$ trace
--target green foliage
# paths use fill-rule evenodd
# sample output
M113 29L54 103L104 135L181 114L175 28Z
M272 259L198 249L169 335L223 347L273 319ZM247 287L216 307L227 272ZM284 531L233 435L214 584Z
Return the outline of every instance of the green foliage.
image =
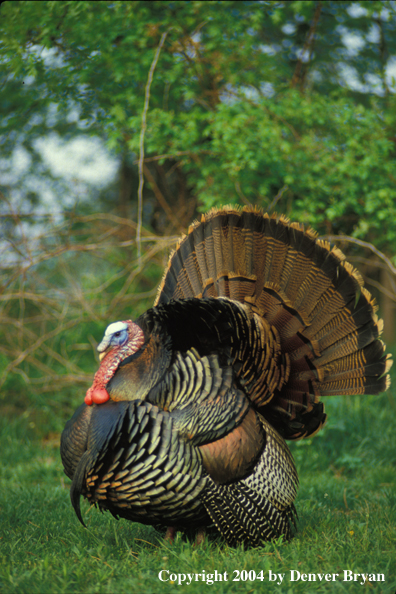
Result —
M395 415L389 415L389 407L395 406L393 393L374 398L341 398L328 401L329 422L324 431L310 440L292 444L300 479L300 489L296 503L299 516L297 536L289 543L275 542L254 550L231 549L218 537L211 537L200 547L178 535L173 546L163 541L163 536L152 528L122 520L118 522L108 513L103 514L84 503L82 507L87 530L80 526L71 506L68 492L70 481L63 476L59 454L59 434L50 433L30 413L13 422L0 421L2 468L0 479L0 504L2 515L0 530L0 590L5 594L115 593L141 591L161 593L180 586L157 579L161 568L176 573L228 573L228 582L208 584L211 592L236 592L301 593L311 591L324 594L332 591L350 593L363 591L359 582L290 582L290 569L303 573L341 573L348 569L356 573L385 573L386 582L372 582L368 589L375 594L393 594L396 587L396 553L394 528L396 521L395 475L396 451L394 436L396 430ZM264 571L265 581L231 581L236 575L234 570ZM268 571L286 574L282 586L268 582ZM182 591L202 592L207 583L195 582L182 586Z
M389 245L395 240L394 227L385 225L384 219L395 219L396 187L392 176L395 168L392 159L394 144L384 136L383 123L380 115L356 105L345 99L335 100L331 103L319 95L304 99L298 92L288 91L279 96L276 106L264 98L260 104L248 104L241 102L220 105L205 132L211 136L211 153L206 159L205 176L195 178L205 207L241 200L235 190L236 186L242 188L247 202L261 203L268 208L272 202L275 191L285 185L289 188L282 199L281 208L291 213L292 218L311 223L318 231L325 232L329 223L333 229L359 237L376 238L379 245ZM213 163L221 163L221 167L213 167ZM308 196L315 196L315 200L307 200Z
M18 129L27 146L50 126L61 134L78 132L82 125L88 133L104 136L113 151L138 154L141 121L147 76L162 33L168 33L152 82L145 145L146 157L168 156L159 162L153 160L149 167L177 220L178 193L197 201L202 211L215 204L248 201L268 208L281 190L276 209L329 233L342 233L377 242L381 248L393 254L395 241L395 95L386 68L396 53L396 20L393 2L235 2L64 2L4 2L0 27L0 57L5 68L7 92L1 100L2 111L6 114L1 131L8 151L16 144L9 131ZM58 112L50 125L44 123L49 107L56 104ZM77 106L80 111L78 126L68 121L71 110ZM151 208L145 213L146 221L153 220ZM157 201L149 192L144 199ZM175 168L179 177L168 177Z

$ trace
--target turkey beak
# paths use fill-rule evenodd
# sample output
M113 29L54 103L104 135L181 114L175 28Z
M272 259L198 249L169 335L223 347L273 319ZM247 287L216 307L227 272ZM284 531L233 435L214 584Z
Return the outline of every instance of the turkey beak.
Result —
M105 335L101 342L97 345L97 350L99 354L99 360L102 361L106 354L110 345L111 336L107 336Z

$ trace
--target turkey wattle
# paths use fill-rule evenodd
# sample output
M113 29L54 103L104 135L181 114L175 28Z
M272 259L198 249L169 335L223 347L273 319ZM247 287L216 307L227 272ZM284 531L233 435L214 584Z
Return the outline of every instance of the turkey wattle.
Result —
M171 256L154 306L139 318L110 324L98 348L102 362L83 403L66 426L61 439L61 456L67 476L72 479L71 500L81 522L80 495L116 516L147 524L183 530L215 525L228 543L255 546L282 535L290 539L295 527L295 504L298 479L294 463L285 441L314 435L327 419L319 397L337 394L376 394L388 388L391 361L380 338L382 321L377 319L374 303L359 276L337 248L317 239L313 231L249 207L238 209L231 207L212 211L192 226Z

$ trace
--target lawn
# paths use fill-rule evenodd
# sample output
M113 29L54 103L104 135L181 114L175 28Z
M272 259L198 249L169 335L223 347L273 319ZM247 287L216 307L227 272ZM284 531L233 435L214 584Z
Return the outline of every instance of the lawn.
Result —
M378 397L338 397L326 402L329 420L324 430L313 439L292 444L300 478L300 489L296 504L299 516L298 533L290 543L276 542L254 550L232 549L219 537L212 537L199 547L179 535L171 546L152 528L115 519L83 504L83 516L89 529L84 529L76 518L69 499L69 481L63 473L59 455L59 433L49 430L47 424L40 425L40 417L27 411L20 416L3 414L1 419L0 524L0 592L20 594L171 592L175 591L244 592L248 593L359 592L394 594L396 590L396 436L396 388ZM360 575L353 581L354 574L366 574L371 582Z

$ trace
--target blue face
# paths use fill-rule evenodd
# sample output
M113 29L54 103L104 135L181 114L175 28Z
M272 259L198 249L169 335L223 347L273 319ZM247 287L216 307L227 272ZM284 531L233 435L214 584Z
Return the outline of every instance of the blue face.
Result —
M128 339L128 327L127 323L123 322L116 322L109 325L106 330L105 334L100 344L98 345L97 349L101 354L106 350L111 347L117 347L122 346L127 343Z
M128 333L127 329L121 329L123 330L119 330L112 333L109 344L112 346L121 346L127 342L128 338Z

